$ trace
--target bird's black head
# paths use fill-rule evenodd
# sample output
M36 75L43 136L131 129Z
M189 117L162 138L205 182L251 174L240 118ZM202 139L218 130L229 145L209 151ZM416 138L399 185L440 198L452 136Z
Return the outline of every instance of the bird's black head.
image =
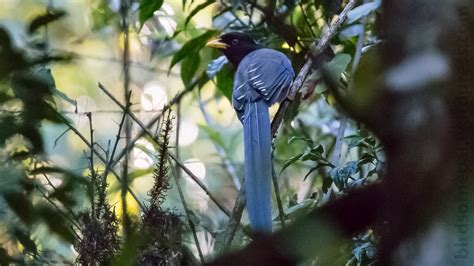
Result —
M219 38L209 41L205 46L216 48L222 51L227 58L237 67L241 61L245 56L251 52L261 48L263 48L255 42L255 40L248 35L241 33L234 32L230 33L222 34Z

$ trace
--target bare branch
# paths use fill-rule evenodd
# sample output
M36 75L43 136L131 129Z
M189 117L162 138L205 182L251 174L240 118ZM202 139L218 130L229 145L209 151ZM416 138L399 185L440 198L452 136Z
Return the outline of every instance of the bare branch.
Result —
M168 108L164 107L162 112L156 118L152 119L153 123L149 123L148 125L144 125L135 115L128 110L110 93L106 93L111 99L135 121L141 128L141 130L124 150L133 148L133 144L141 137L144 135L148 135L156 144L160 145L160 144L156 137L151 133L149 129L162 115L164 111L169 109L171 102L168 106ZM209 197L217 206L221 210L228 216L231 217L231 212L220 203L217 199L207 188L192 171L189 170L176 156L171 153L168 153L168 156L187 174L204 190ZM123 155L124 151L116 157L118 157L115 161L116 164ZM105 92L107 91L104 86L99 83L99 87ZM182 97L183 93L181 93L179 99Z

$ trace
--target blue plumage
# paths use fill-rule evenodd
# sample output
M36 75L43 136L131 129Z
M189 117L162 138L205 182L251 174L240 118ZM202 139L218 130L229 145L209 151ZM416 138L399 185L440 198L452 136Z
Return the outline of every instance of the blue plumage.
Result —
M277 51L269 49L259 49L247 55L239 64L234 80L233 105L244 127L244 171L247 196L247 208L252 229L261 232L271 232L271 175L272 171L271 150L271 131L268 107L277 102L281 102L286 97L294 75L291 64L285 55Z
M268 107L275 103L283 101L287 97L294 75L290 60L283 53L270 49L261 48L248 36L237 33L224 34L220 39L209 42L210 46L220 48L233 64L238 66L235 75L232 102L238 116L244 127L244 167L245 183L247 194L247 208L252 229L259 232L271 232L272 225L271 212L271 175L272 171L271 150L271 131Z

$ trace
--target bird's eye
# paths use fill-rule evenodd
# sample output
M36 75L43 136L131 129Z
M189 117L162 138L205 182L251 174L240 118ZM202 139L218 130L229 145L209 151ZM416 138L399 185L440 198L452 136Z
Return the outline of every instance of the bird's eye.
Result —
M239 42L239 40L237 39L233 39L232 41L232 45L237 45Z

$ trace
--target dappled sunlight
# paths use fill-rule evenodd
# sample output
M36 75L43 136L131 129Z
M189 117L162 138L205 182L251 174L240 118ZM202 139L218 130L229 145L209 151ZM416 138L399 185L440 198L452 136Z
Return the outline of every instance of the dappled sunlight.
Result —
M153 145L145 139L141 139L136 142L136 146L133 150L132 156L133 164L134 167L140 169L146 169L150 167L154 164L154 158L152 158L152 153L153 155L155 151Z
M193 122L187 121L181 121L179 131L179 145L185 146L189 146L197 140L199 133L199 129L197 125Z
M144 87L143 92L141 96L141 106L144 111L157 111L162 110L169 100L165 91L158 81L151 81L146 83Z

